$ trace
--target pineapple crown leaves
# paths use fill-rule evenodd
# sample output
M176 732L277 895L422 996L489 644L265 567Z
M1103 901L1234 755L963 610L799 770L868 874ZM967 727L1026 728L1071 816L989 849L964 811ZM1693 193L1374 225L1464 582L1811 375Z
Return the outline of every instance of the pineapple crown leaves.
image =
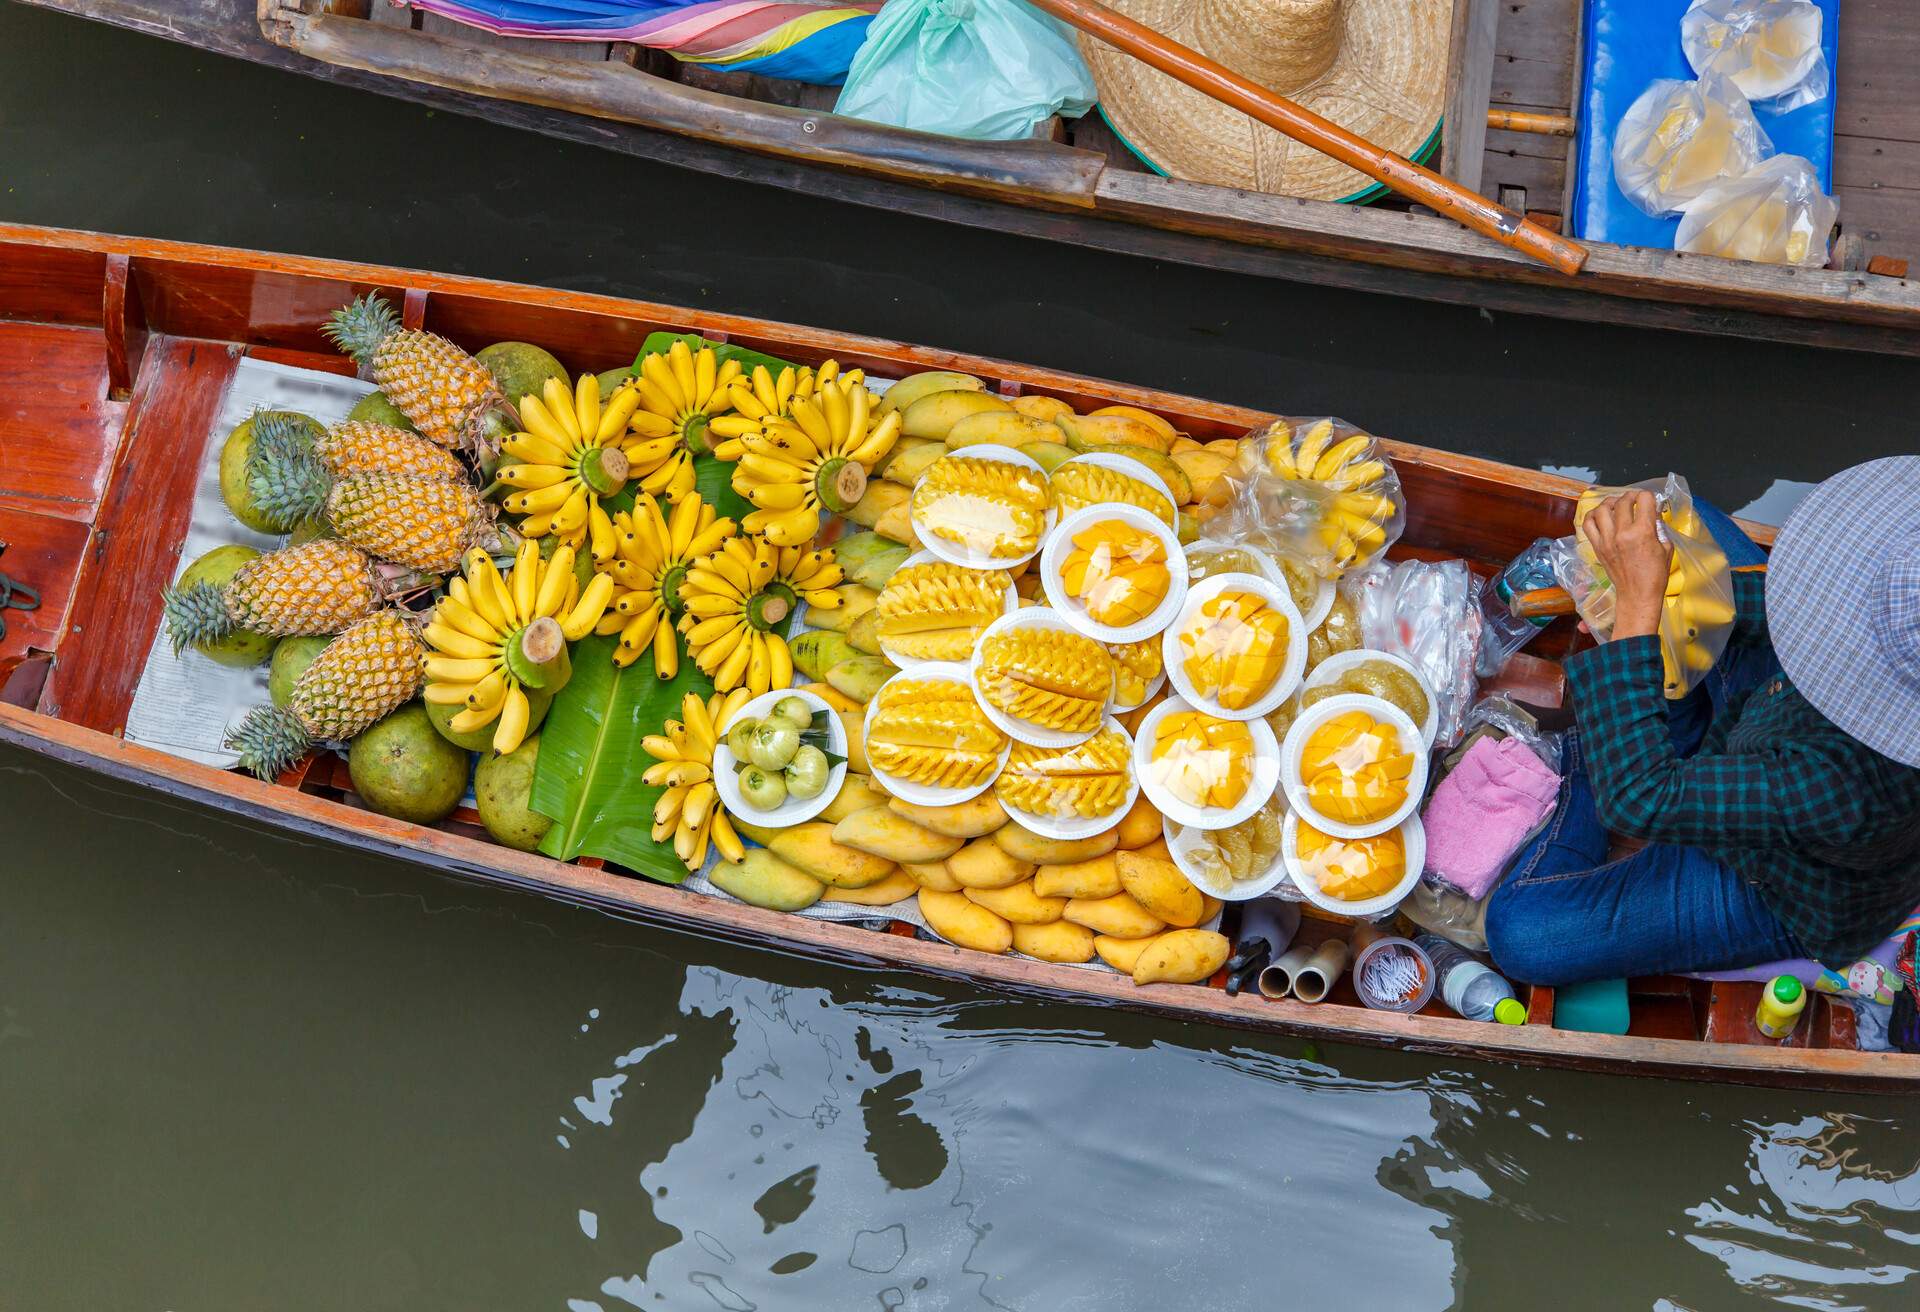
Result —
M274 523L290 527L321 514L334 479L299 425L256 425L253 447L249 455L247 475L250 493L259 512Z
M239 753L241 765L261 779L270 780L303 757L312 746L313 738L292 710L278 707L258 707L248 713L241 723L228 734L224 745Z
M188 646L220 639L231 633L236 626L226 604L223 588L203 581L184 587L169 587L163 593L163 611L174 653L178 656Z
M389 302L373 293L368 293L335 312L321 331L325 336L362 366L368 365L380 342L402 328L402 320Z

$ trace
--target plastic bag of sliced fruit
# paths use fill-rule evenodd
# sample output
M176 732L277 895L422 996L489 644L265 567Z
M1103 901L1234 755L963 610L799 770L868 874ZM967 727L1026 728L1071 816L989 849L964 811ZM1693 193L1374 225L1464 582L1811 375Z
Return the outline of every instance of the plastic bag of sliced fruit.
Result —
M1232 488L1225 505L1205 523L1204 539L1219 543L1252 543L1300 563L1324 579L1334 579L1379 557L1400 537L1405 525L1405 506L1398 476L1375 437L1338 418L1282 418L1248 434L1240 447L1236 468L1227 476Z

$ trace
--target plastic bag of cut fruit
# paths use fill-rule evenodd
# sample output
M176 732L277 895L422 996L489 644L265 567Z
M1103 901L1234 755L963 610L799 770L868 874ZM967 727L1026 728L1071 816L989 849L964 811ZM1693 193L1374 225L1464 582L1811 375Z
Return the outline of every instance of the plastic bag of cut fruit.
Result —
M1659 631L1666 697L1676 700L1686 696L1722 654L1732 631L1735 610L1729 561L1695 509L1686 481L1674 473L1661 480L1650 480L1633 486L1654 493L1660 509L1661 533L1674 549ZM1611 638L1614 619L1614 585L1582 532L1587 515L1607 498L1632 489L1593 488L1582 494L1576 507L1574 536L1555 541L1553 562L1556 579L1570 593L1579 614L1595 638L1603 643Z
M1828 263L1830 235L1839 214L1837 203L1822 191L1813 165L1801 156L1779 154L1738 177L1717 181L1681 207L1681 218L1675 237L1675 250L1734 259L1817 268Z
M1749 100L1763 104L1773 113L1783 113L1815 102L1827 94L1831 78L1822 44L1823 12L1809 0L1694 0L1681 21L1681 44L1688 61L1698 75L1717 74L1729 77Z
M1475 665L1483 620L1477 597L1482 586L1462 559L1438 562L1406 561L1390 566L1380 561L1347 579L1342 587L1353 595L1365 647L1398 655L1414 667L1432 693L1437 715L1435 742L1446 748L1458 741L1477 690Z
M1773 152L1772 144L1758 123L1744 95L1732 81L1717 75L1706 75L1695 81L1656 79L1630 107L1616 131L1613 146L1614 177L1623 195L1653 218L1673 214L1712 184L1742 175Z
M1241 443L1237 467L1227 476L1232 490L1225 506L1206 523L1206 538L1221 543L1251 543L1304 564L1323 578L1332 579L1380 557L1400 536L1405 526L1404 500L1398 476L1376 438L1337 418L1283 418L1249 434Z

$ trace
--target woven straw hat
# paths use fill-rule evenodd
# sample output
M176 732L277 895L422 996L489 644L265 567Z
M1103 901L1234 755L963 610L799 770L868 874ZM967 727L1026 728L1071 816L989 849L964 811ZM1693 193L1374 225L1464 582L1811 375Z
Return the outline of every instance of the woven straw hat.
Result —
M1452 0L1107 0L1112 8L1386 149L1417 159L1432 150L1445 99ZM1313 199L1358 201L1377 189L1368 178L1084 33L1079 42L1096 81L1102 112L1119 136L1151 165L1177 178Z

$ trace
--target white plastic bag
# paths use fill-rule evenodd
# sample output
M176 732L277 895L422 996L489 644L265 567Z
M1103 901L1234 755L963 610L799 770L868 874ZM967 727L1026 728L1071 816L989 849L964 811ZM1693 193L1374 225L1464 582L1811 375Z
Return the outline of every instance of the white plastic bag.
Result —
M1251 543L1306 565L1321 577L1331 579L1383 555L1404 530L1406 513L1397 473L1377 439L1339 418L1283 418L1248 434L1240 444L1238 464L1227 476L1231 498L1205 525L1207 540L1224 544Z
M1091 75L1071 35L1060 23L1017 0L890 0L871 24L865 41L853 59L835 111L842 115L976 140L1013 140L1032 136L1036 127L1054 114L1075 118L1088 112L1097 96Z
M1746 98L1732 81L1714 73L1693 81L1659 79L1650 84L1622 118L1613 143L1614 176L1622 193L1642 211L1656 219L1676 212L1710 186L1726 178L1740 177L1773 152L1773 146L1754 116Z
M1811 0L1694 0L1681 21L1681 43L1692 68L1701 77L1713 72L1730 77L1750 101L1761 102L1768 112L1785 112L1817 101L1828 93L1830 76L1822 45L1823 13Z
M1484 584L1473 576L1464 560L1434 562L1411 560L1390 566L1380 561L1347 577L1342 590L1352 590L1365 647L1401 656L1415 667L1433 693L1437 711L1436 744L1447 748L1458 742L1477 689L1475 664L1483 621L1477 596Z
M1838 216L1838 203L1821 191L1813 165L1802 156L1780 155L1761 163L1743 176L1712 185L1683 206L1674 249L1688 253L1813 268L1823 267L1828 261L1830 235Z

